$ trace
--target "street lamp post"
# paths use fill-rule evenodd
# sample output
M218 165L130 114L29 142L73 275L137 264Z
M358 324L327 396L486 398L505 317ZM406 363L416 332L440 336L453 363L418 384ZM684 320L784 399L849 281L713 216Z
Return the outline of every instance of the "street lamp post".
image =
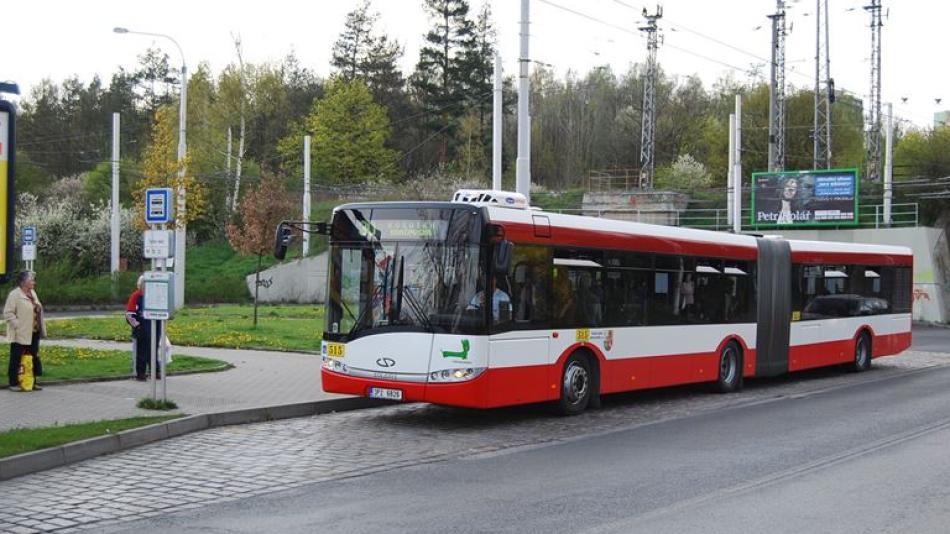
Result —
M178 50L181 57L181 80L179 122L179 139L177 152L179 184L176 190L174 271L175 275L175 308L181 308L184 303L186 225L184 220L186 211L185 187L182 179L185 175L186 139L187 91L188 81L185 57L181 47L175 39L168 35L158 33L134 31L121 27L116 27L113 31L118 34L132 34L163 38L172 42Z

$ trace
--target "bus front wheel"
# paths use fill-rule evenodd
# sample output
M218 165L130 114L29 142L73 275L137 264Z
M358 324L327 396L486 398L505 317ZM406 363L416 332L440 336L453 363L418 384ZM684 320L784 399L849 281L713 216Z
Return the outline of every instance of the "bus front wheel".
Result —
M729 342L722 350L720 355L719 370L718 378L715 384L715 391L722 393L729 393L737 391L742 388L742 359L741 352L738 346L735 342Z
M867 332L862 332L855 344L855 349L854 360L851 366L851 369L856 372L867 371L871 366L871 342Z
M584 411L590 403L593 388L594 380L591 364L586 356L581 354L573 354L567 360L563 369L558 406L558 411L564 415L576 415Z

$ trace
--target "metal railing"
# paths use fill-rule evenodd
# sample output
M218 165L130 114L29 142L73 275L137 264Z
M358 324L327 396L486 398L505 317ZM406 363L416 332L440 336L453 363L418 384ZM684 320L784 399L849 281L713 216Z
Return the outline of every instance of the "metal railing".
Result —
M590 170L588 178L588 191L593 192L605 192L619 190L629 191L639 188L639 176L640 170L631 168L622 168L620 169L596 170Z
M679 211L667 210L624 208L614 209L561 209L552 211L560 213L621 219L719 231L727 231L733 228L725 208L696 208ZM897 203L892 205L890 225L885 224L883 204L859 206L857 225L841 225L840 228L875 228L898 227L917 227L919 220L919 203ZM742 231L758 231L757 227L749 223L751 212L750 208L743 208L742 213ZM821 228L834 229L840 227L833 225L822 225ZM762 230L772 229L763 226ZM791 229L795 227L786 227L782 229Z

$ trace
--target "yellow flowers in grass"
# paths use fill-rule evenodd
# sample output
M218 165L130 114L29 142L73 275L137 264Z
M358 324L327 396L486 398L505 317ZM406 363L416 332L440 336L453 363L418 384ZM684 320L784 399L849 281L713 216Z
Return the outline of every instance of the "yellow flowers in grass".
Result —
M105 360L114 357L111 351L106 351L83 348L77 348L46 345L41 350L41 355L43 360L46 365L51 365L64 364L78 360L84 361L97 360Z

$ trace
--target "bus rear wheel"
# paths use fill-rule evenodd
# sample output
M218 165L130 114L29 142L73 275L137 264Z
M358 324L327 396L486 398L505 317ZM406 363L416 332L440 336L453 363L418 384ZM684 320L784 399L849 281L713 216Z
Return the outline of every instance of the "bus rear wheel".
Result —
M593 388L594 380L590 363L586 356L581 354L573 354L566 361L562 375L560 396L557 407L559 412L563 415L577 415L584 411L590 403Z
M854 360L850 368L855 372L860 372L869 370L871 366L871 342L867 332L862 332L855 344Z
M735 342L729 342L722 350L720 356L719 371L718 378L714 387L715 391L722 393L729 393L737 391L742 388L742 359L741 352L738 346Z

